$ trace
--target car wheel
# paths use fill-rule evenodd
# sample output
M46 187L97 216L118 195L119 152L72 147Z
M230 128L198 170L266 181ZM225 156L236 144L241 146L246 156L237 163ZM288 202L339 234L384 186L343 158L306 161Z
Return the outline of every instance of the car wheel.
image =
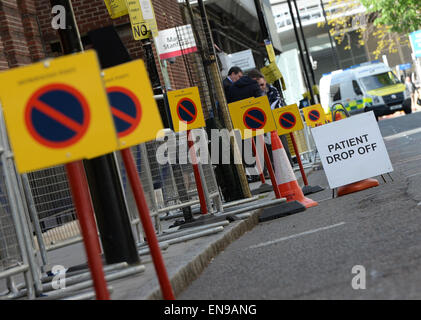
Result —
M406 115L407 113L407 115L412 113L412 110L411 105L407 105L409 106L404 106L404 111Z

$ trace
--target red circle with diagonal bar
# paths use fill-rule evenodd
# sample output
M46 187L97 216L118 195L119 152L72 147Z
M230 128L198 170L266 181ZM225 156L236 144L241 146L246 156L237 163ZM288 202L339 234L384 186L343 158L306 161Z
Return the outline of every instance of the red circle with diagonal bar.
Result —
M57 83L44 86L37 90L29 99L26 105L24 113L24 121L30 134L36 141L45 146L52 148L62 148L71 146L78 142L85 134L89 128L90 120L90 112L88 103L85 97L76 89L66 84Z
M125 88L117 86L107 88L107 93L110 104L114 122L119 138L125 137L134 131L138 126L141 120L142 114L142 109L141 104L135 94L131 91Z
M179 120L187 124L190 124L194 122L197 118L198 112L197 107L194 101L186 97L184 97L178 102L177 107L177 114L179 118Z
M281 127L288 130L293 128L296 124L296 118L294 114L290 112L285 112L281 114L279 118L279 123Z
M308 116L309 119L314 122L318 121L320 118L320 112L318 110L314 109L310 110L312 111L309 111Z
M248 109L244 114L243 117L243 122L246 128L253 130L258 130L264 128L265 125L267 120L266 113L261 109L256 107Z

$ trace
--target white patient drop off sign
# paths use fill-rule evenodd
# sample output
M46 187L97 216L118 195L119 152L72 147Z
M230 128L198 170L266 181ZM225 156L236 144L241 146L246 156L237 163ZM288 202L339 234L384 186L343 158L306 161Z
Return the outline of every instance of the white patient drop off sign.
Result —
M392 172L393 168L379 128L373 112L368 112L338 121L333 122L322 126L316 127L311 130L317 148L327 177L330 188L335 188L355 182L387 173Z

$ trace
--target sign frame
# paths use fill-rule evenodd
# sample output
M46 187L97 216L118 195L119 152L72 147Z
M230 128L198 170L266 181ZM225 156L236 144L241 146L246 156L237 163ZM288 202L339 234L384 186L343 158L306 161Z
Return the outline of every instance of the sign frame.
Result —
M326 122L326 116L324 112L324 110L320 104L316 104L303 108L302 109L306 124L311 127L315 127L320 125L324 125ZM311 119L309 115L313 110L317 110L319 118L316 120Z
M388 173L394 171L386 147L373 111L363 113L344 119L313 128L311 130L330 188L332 189L366 179Z
M117 133L120 144L120 149L122 149L153 140L161 136L161 130L164 128L159 110L153 95L153 91L147 71L144 62L140 59L111 67L103 70L104 83L107 88L107 92L112 88L123 88L127 93L130 92L129 97L133 100L138 100L140 107L140 119L136 127L126 134L122 136ZM110 111L113 112L112 105Z
M6 125L17 168L20 173L28 172L83 159L91 159L117 150L119 146L114 126L103 81L100 76L101 72L96 52L92 49L83 52L51 59L25 66L16 68L0 73L0 99L2 106ZM57 83L72 87L84 97L89 108L89 125L84 134L70 145L64 145L60 147L52 147L41 143L32 136L25 122L25 114L27 105L39 90L47 88L51 85ZM66 118L66 113L56 107L55 112L48 114L49 104L54 100L43 100L47 105L47 113L41 109L40 113L45 117L50 118L59 124L60 119ZM47 133L52 130L63 130L59 126L49 127L47 122L43 122L43 130ZM69 102L66 100L62 100L60 106ZM71 123L67 127L71 129Z
M206 126L204 116L198 87L191 87L178 90L168 91L167 95L173 126L173 131L178 132L194 129L201 128ZM195 107L197 112L194 120L188 123L182 119L180 119L178 108L181 100L190 101Z
M248 139L248 138L277 130L277 128L269 103L267 95L256 98L253 97L245 99L228 104L231 119L235 130L239 130L242 136L242 139ZM256 107L263 111L266 117L266 121L262 129L250 129L246 126L245 121L245 115L249 110L257 108ZM251 133L251 136L245 134L246 130Z
M291 105L279 108L272 110L273 116L274 117L277 128L278 135L282 135L297 131L304 129L304 126L299 108L295 103ZM291 114L295 117L295 122L293 126L289 128L284 128L280 122L280 118L285 114Z

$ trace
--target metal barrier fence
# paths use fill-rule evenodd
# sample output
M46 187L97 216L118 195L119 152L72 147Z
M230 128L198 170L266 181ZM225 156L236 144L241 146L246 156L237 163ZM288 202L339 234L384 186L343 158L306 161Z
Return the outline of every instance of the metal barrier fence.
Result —
M31 299L35 297L41 290L40 275L40 270L39 265L36 260L36 251L34 247L34 241L28 236L32 233L29 224L28 208L23 200L23 189L14 165L12 151L11 153L2 113L0 110L0 216L0 280L5 280L5 283L0 283L0 288L6 291L1 294L0 298L8 298L13 297L19 294L19 290L14 283L14 276L23 275L24 280L27 288L26 293L27 297Z
M303 121L305 127L301 130L293 132L294 137L296 141L299 153L302 158L304 166L310 166L314 165L317 160L317 151L311 132L311 128ZM289 150L292 157L296 157L295 153L290 136L287 133L286 138L287 136L288 146Z
M27 177L31 194L26 196L31 196L33 201L38 219L39 227L41 234L41 238L37 238L39 247L42 240L46 250L51 250L66 245L81 241L80 232L69 184L64 166L57 166L46 169L32 172L27 174Z
M161 230L161 226L157 217L158 209L152 181L152 177L147 152L146 143L132 147L131 150L135 162L136 168L140 178L151 217L153 217L155 224L155 228L159 233ZM129 219L133 227L135 227L134 233L138 241L141 241L142 230L137 207L125 169L122 158L120 153L116 153L117 161L117 165L118 165L127 205L129 217Z
M197 206L199 203L197 188L192 165L188 160L186 133L175 134L176 142L176 149L168 151L167 158L177 160L176 163L159 163L156 156L164 141L151 141L144 144L132 147L132 151L151 214L155 222L155 228L158 233L163 233L160 218L176 213L174 216L179 216L179 210L188 207ZM199 168L201 175L201 179L204 186L205 196L209 213L222 212L222 203L212 164L209 157L208 162L199 164ZM118 157L123 186L125 191L131 223L137 227L138 234L138 238L142 243L141 227L134 199L128 183L121 157Z
M26 196L28 205L34 212L32 220L35 235L34 240L37 245L37 249L41 251L44 265L47 264L46 257L46 251L52 250L78 242L82 240L66 172L64 166L58 166L32 172L22 176L24 183L27 181L29 191ZM152 141L131 148L150 212L155 222L155 228L158 233L162 233L162 226L160 220L160 215L169 214L183 208L199 204L197 189L192 166L190 162L183 164L160 164L155 157L162 142ZM208 157L209 163L199 164L202 180L204 187L209 213L223 212L219 190L216 180L213 166ZM139 242L143 242L142 228L134 198L127 177L120 153L116 152L116 158L124 191L130 221L134 229L134 234ZM180 150L187 150L186 134L176 134L176 154L169 154L175 159L180 154Z

